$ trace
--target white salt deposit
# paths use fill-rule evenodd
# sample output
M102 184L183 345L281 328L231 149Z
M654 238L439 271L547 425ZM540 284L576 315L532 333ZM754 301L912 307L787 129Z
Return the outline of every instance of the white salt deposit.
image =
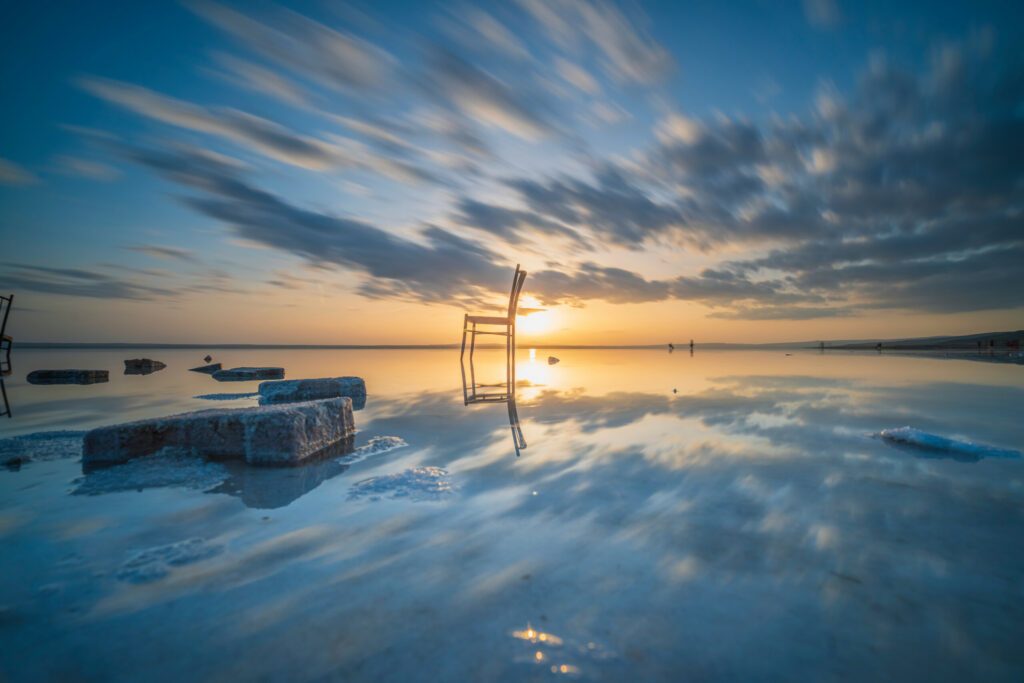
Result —
M438 467L427 466L408 469L400 473L370 478L356 483L350 488L349 499L360 499L379 500L384 497L395 499L402 498L415 501L440 501L454 493L455 489L446 470Z
M979 458L986 457L1021 458L1021 453L1016 450L998 448L965 440L953 439L933 434L907 426L883 430L876 435L880 438L887 441L934 451L939 451Z

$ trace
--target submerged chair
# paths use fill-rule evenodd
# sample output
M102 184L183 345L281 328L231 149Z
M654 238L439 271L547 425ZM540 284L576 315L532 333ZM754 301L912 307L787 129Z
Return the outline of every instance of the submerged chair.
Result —
M519 298L527 273L517 264L511 286L507 316L477 316L465 315L460 356L460 364L465 354L467 334L471 335L470 340L470 357L471 371L476 338L477 334L502 336L506 337L506 380L510 387L514 387L515 381L515 324ZM504 329L477 329L478 325Z
M3 358L0 361L0 375L7 375L11 374L11 363L10 356L13 343L12 337L6 335L6 325L13 303L13 294L6 296L0 296L0 350L3 354Z

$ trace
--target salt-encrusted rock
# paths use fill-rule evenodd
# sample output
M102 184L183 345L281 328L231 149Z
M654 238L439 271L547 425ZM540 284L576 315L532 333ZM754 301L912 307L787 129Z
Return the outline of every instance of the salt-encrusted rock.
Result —
M222 369L221 363L217 363L213 364L210 364L189 369L190 371L202 373L207 374L214 374Z
M366 398L366 389L364 380L359 377L339 377L335 378L327 378L292 380L263 382L259 385L260 405L277 404L340 397L348 397L352 399L354 409L359 410L365 406Z
M560 362L559 358L553 356L549 356L547 360L548 364L552 365L556 364Z
M175 447L209 459L244 459L248 464L280 466L298 464L308 459L331 451L334 446L345 441L355 431L351 399L345 397L323 400L264 407L207 410L98 428L86 433L83 445L83 466L90 466L125 462L131 459L153 454L167 447Z
M146 358L140 359L128 359L124 361L125 365L125 374L149 374L166 368L165 364L161 362Z
M109 382L109 372L105 370L60 369L58 370L39 370L31 372L27 377L27 381L31 384L87 384Z
M212 374L213 378L219 381L244 381L274 379L284 379L284 369L279 367L238 367L226 370L220 370Z

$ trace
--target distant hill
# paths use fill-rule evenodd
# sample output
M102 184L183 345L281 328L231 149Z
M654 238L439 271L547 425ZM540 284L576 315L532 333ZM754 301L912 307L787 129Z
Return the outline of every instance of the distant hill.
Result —
M1002 332L991 332L967 335L926 337L903 339L868 340L825 342L825 347L829 349L876 349L880 343L883 349L898 350L927 350L950 349L978 350L980 344L982 349L997 348L1019 348L1024 342L1024 330ZM821 343L807 344L814 347Z

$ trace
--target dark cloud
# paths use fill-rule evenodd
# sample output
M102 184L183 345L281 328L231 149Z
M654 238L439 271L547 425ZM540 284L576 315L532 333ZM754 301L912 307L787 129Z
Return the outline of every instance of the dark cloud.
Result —
M6 290L21 291L30 291L49 294L106 299L119 299L146 300L177 295L177 290L161 287L157 287L131 280L119 278L97 271L79 268L56 268L52 267L12 264L4 264L5 268L0 273L0 287Z
M664 300L670 295L669 283L662 281L649 281L637 274L620 268L604 267L591 263L583 263L575 273L569 274L560 271L548 270L530 274L530 292L546 305L554 305L560 303L576 303L589 299L599 299L614 303L635 303Z
M171 259L190 262L197 260L197 256L194 251L172 246L147 244L149 245L133 245L125 247L126 249L161 259Z
M332 265L356 269L369 277L363 291L370 296L398 296L428 301L450 301L489 291L501 291L506 285L499 257L479 244L433 226L427 226L415 241L398 237L361 220L336 216L298 207L273 194L250 185L234 167L189 152L134 149L126 152L137 162L152 168L171 180L199 191L199 195L188 198L187 203L201 213L230 225L243 238L296 255L315 265Z
M462 197L458 202L453 219L464 225L476 228L499 236L511 243L518 243L524 241L526 233L530 232L568 238L580 244L585 244L581 235L574 230L556 221L545 218L536 213L494 205Z
M855 315L855 310L847 307L782 306L769 305L757 307L742 306L729 310L714 311L706 316L710 318L733 320L803 320L836 317L846 317Z
M501 129L526 140L536 140L558 133L555 118L545 98L538 92L532 91L527 84L519 83L516 90L447 49L437 47L430 52L425 77L426 94L443 107L453 107L461 113L480 124Z
M626 173L610 164L596 169L593 182L566 177L546 180L518 179L508 181L508 185L517 192L525 205L538 216L536 220L554 219L591 232L599 242L607 242L631 248L639 248L648 238L669 233L685 224L685 219L681 209L674 205L658 203L633 183Z

